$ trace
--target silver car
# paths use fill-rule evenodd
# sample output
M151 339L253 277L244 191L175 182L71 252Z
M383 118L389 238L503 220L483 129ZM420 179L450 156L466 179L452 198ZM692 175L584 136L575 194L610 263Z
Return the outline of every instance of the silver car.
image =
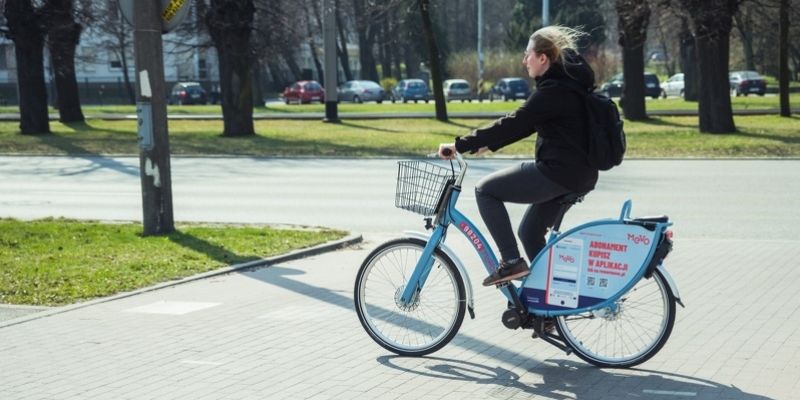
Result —
M662 93L662 97L665 98L668 96L675 96L684 97L684 73L679 73L672 76L666 81L661 85Z
M382 103L384 96L384 91L379 84L373 81L359 80L354 80L352 81L347 81L338 88L338 96L340 101L350 101L356 103L361 103L365 101L375 101L379 104Z
M463 102L466 100L471 102L471 89L468 81L461 79L449 79L444 81L443 86L444 95L447 102L454 100L460 100Z

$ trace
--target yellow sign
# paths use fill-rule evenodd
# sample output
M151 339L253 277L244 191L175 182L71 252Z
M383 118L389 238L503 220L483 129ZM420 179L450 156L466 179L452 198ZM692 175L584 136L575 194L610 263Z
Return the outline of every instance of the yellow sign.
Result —
M170 22L181 8L187 0L171 0L169 4L164 9L162 13L162 17L165 22Z

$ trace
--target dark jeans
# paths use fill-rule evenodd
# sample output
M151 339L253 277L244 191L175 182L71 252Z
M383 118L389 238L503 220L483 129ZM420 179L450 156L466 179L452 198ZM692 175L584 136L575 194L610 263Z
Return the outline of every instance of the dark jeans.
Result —
M533 162L525 162L515 166L498 171L484 177L476 186L475 190L478 207L482 218L497 246L503 260L511 260L520 256L516 240L504 202L530 204L520 224L517 232L530 262L546 244L545 236L549 227L554 223L561 205L554 199L571 191L554 182L542 174Z

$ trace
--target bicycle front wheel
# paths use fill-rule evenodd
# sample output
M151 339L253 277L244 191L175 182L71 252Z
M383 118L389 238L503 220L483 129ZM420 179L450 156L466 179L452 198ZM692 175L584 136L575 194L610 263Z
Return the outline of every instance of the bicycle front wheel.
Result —
M355 308L362 325L372 339L391 352L405 356L420 356L432 353L447 344L456 334L463 320L465 312L465 289L463 280L454 263L441 249L436 249L430 273L423 287L415 296L410 304L401 304L400 299L406 284L423 252L426 243L418 239L407 238L394 240L383 244L374 250L364 261L357 275L354 293Z
M628 292L615 302L613 306L576 315L563 316L556 319L558 331L580 358L599 367L626 368L637 365L649 359L659 351L670 336L674 323L676 309L674 296L657 269L650 279L642 279Z

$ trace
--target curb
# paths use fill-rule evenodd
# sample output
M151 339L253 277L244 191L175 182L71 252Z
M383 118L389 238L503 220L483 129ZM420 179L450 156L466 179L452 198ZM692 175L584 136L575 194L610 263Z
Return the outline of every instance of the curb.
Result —
M308 248L297 250L284 254L234 265L172 281L160 283L147 287L75 304L65 306L13 319L0 323L0 329L51 316L99 304L179 285L215 276L255 269L317 255L347 247L364 241L362 235L358 234Z

